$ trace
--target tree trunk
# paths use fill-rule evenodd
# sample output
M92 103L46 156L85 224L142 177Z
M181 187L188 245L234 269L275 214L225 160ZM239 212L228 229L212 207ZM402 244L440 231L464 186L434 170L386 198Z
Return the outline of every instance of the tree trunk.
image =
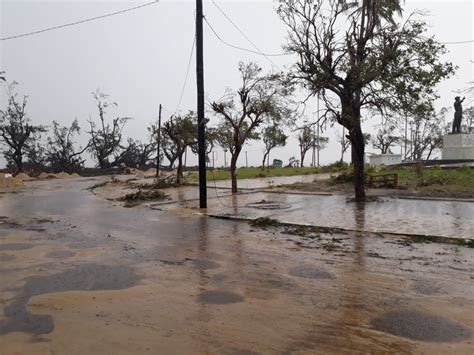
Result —
M264 170L265 166L265 162L269 153L267 150L264 154L262 162L261 170Z
M354 168L354 182L355 200L361 202L365 201L364 176L364 166L365 144L364 137L360 125L356 123L354 127L351 129L350 134L352 149L352 156Z
M183 178L183 154L184 152L178 155L177 179L177 181L178 185L181 181L181 178Z
M23 172L23 163L21 154L20 154L15 157L14 160L17 170L17 174Z
M300 167L304 167L304 159L306 152L301 151L300 157L301 157L300 163Z
M230 172L231 170L231 179L232 193L237 193L237 168L236 166L239 154L240 154L240 150L236 150L232 156L231 157Z

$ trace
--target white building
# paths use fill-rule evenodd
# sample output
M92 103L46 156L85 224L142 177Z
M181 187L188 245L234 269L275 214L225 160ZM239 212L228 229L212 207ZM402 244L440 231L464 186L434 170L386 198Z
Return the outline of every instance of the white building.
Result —
M401 164L402 162L402 155L400 154L373 154L368 156L369 160L368 164L370 165L377 166L383 165L387 166Z

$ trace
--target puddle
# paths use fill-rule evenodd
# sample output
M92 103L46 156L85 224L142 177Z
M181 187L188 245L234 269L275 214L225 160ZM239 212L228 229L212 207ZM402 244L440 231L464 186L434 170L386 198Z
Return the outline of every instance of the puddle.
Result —
M298 267L290 270L289 273L290 275L304 278L315 279L336 279L335 275L322 268L304 267Z
M16 257L12 255L0 255L0 262L2 262L11 261L16 259Z
M209 260L192 260L192 263L193 267L202 270L211 269L215 269L219 267L220 265L217 263L213 261Z
M448 292L440 286L432 282L424 280L420 281L417 281L412 285L412 289L417 293L424 295L438 295L447 294Z
M240 295L235 293L224 291L207 291L199 295L199 303L216 304L227 304L234 303L243 302L244 298Z
M250 350L244 349L231 348L233 349L229 349L222 354L229 355L259 355L260 353Z
M76 252L68 250L59 250L55 251L52 251L45 255L49 258L58 259L66 259L71 257L75 255L76 253Z
M24 250L29 249L35 247L35 245L33 244L12 243L11 243L6 243L8 244L0 244L0 251L11 251Z
M430 315L419 311L401 310L403 311L395 311L387 313L373 320L372 324L374 328L380 331L386 332L396 336L417 340L431 342L458 342L466 340L471 337L471 331L467 328L458 323L442 317Z
M54 328L54 322L52 316L48 315L39 315L31 314L27 309L27 304L30 298L36 296L44 294L71 291L82 291L115 290L126 289L135 286L139 279L135 273L134 269L123 266L111 266L91 264L85 264L61 273L45 276L27 278L25 284L20 290L20 292L4 309L4 314L6 318L0 322L0 335L16 331L37 334L41 334L50 333Z

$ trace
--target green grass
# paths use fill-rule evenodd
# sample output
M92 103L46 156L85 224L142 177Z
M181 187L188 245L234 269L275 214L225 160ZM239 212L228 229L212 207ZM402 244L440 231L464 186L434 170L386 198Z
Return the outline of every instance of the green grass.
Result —
M320 169L312 167L284 167L280 168L271 168L262 170L261 168L238 168L237 173L237 179L258 178L266 177L285 176L289 176L302 175L313 174L321 172ZM214 172L208 171L207 174L207 180L226 180L231 178L230 171L228 170L215 170ZM199 175L198 173L192 173L188 175L188 179L192 181L198 181Z
M431 168L423 167L391 168L385 168L374 171L368 171L369 174L386 173L394 173L398 174L399 184L401 186L416 188L426 188L444 190L455 190L474 191L474 169L467 167L463 167L456 169L442 169L436 166Z

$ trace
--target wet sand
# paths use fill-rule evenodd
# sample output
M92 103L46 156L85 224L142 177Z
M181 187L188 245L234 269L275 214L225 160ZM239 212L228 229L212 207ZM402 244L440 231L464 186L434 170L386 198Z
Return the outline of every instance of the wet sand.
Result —
M101 178L55 181L27 182L24 191L2 195L0 206L0 354L266 354L369 353L446 353L469 354L474 353L474 282L473 249L455 245L431 243L414 243L403 237L381 237L362 233L305 235L291 234L283 228L257 229L244 222L220 220L206 217L193 208L159 211L143 206L127 208L86 191ZM174 192L186 199L191 196L190 187Z

